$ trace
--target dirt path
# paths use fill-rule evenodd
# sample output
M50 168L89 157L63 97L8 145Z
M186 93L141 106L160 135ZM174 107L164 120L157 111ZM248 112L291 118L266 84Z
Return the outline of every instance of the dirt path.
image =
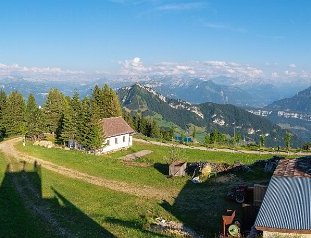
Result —
M33 156L30 156L22 153L15 149L14 145L22 140L22 138L15 138L0 143L0 149L3 153L9 157L13 157L19 161L25 161L33 164L35 160L43 167L49 170L71 178L78 179L85 182L92 184L110 189L115 191L122 192L137 196L151 199L166 200L171 200L179 191L172 191L162 190L148 186L136 185L131 184L124 182L106 179L94 176L75 170L60 166Z
M290 152L289 153L285 152L276 152L262 151L258 151L238 150L230 149L212 148L208 148L201 146L189 146L181 144L164 143L155 141L148 141L141 139L133 138L133 140L139 142L148 144L152 144L161 146L170 147L176 147L180 148L196 150L209 151L215 151L233 153L255 154L262 155L275 155L294 156L310 156L311 154L311 153L301 152L296 153Z

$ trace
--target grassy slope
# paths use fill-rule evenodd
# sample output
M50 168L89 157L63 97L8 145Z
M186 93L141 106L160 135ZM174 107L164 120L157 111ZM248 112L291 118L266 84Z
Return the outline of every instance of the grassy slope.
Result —
M137 197L88 184L83 182L68 178L52 172L42 169L42 182L43 196L51 198L55 196L55 192L51 188L55 190L66 199L58 199L58 202L64 207L60 208L56 203L54 206L54 212L66 227L76 232L81 237L104 237L108 236L125 237L160 237L160 235L150 232L144 229L145 221L145 217L158 216L163 216L167 218L173 219L173 217L158 205L156 201L142 199ZM62 201L69 200L66 202Z
M61 176L52 172L43 170L43 194L47 197L53 196L52 186L85 214L106 229L118 237L158 237L158 235L145 230L146 220L160 215L166 219L177 219L209 237L213 236L219 231L221 223L221 216L226 209L240 209L238 205L224 199L228 190L232 186L244 181L251 184L269 179L269 175L262 175L262 171L256 171L252 174L236 174L236 177L225 182L213 181L202 184L192 184L188 177L172 179L168 179L159 171L153 165L166 163L166 157L171 148L136 143L131 149L109 155L97 156L89 155L75 151L67 151L59 149L48 149L29 144L25 147L17 145L18 149L27 153L49 161L95 175L111 179L152 186L167 189L169 194L171 188L180 191L173 202L168 203L163 201L148 200L98 187ZM267 155L236 154L230 153L199 151L186 149L182 153L187 161L207 161L232 163L237 160L246 163L251 163L256 160L271 157ZM150 168L125 166L117 157L137 151L148 149L155 152L138 161L149 163ZM67 226L71 226L78 231L86 230L83 226L64 222ZM81 216L82 222L86 218Z
M42 197L56 221L58 222L68 230L79 237L166 237L162 235L145 230L146 217L152 217L161 216L167 219L174 219L172 215L165 211L156 201L146 200L126 194L112 191L62 176L47 170L41 169ZM5 184L1 184L0 191L0 237L25 237L42 238L57 237L53 232L48 232L46 225L41 222L38 218L34 216L23 206L23 202L10 183L5 182ZM0 153L0 181L2 181L5 175L6 162ZM31 166L27 165L25 171L29 171Z
M188 178L181 178L172 180L168 179L158 170L153 167L156 165L162 169L167 162L166 158L172 148L136 143L132 148L126 151L122 151L108 155L98 156L90 155L75 151L67 151L59 149L47 149L37 146L33 146L29 142L25 148L20 144L16 146L19 150L52 162L58 164L97 176L120 181L126 181L135 184L147 185L160 188L167 187L165 188L181 189L184 185ZM207 161L233 163L236 161L240 161L249 164L259 159L268 158L272 156L266 155L238 154L219 152L212 152L186 149L181 152L186 161ZM148 149L154 152L139 160L142 162L146 162L151 166L147 167L136 167L125 165L121 161L116 158L126 154L135 152Z
M3 155L0 152L0 180L1 184L0 191L0 237L21 237L42 238L55 237L45 231L45 226L25 208L23 204L21 199L17 193L14 188L11 180L5 174L6 166L7 164Z

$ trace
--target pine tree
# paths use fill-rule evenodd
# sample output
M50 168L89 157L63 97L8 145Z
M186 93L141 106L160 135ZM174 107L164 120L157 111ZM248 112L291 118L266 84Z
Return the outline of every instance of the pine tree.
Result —
M82 100L79 115L79 119L77 123L78 131L77 139L78 143L84 147L84 148L87 147L87 142L89 131L89 126L87 123L87 121L91 114L89 112L89 105L90 103L88 98L86 97Z
M196 127L197 126L193 125L193 129L192 134L193 139L195 139L196 135Z
M284 143L287 149L289 149L291 144L292 134L287 130L286 129L286 133L284 137Z
M122 110L119 101L118 97L114 91L106 84L105 84L102 90L103 102L103 104L98 106L103 106L104 110L104 115L102 115L106 118L113 117L122 116Z
M21 94L16 91L10 94L7 99L3 112L3 118L2 118L6 133L8 136L17 135L21 135L19 134L25 135L26 130L25 123L25 103L23 98Z
M27 101L25 116L26 128L26 135L34 140L36 140L39 136L43 134L44 128L44 119L42 111L39 108L33 95L31 94L30 94Z
M49 92L43 108L44 113L45 117L46 127L49 132L54 134L59 132L59 128L62 120L64 107L65 99L64 95L57 89L51 89Z
M6 93L4 91L0 90L0 141L4 136L5 132L5 128L3 124L3 116L4 110L6 103Z
M74 122L74 114L73 109L70 104L71 100L70 99L65 101L65 105L63 115L61 129L61 141L64 143L68 143L69 140L72 140L76 138L76 125Z
M99 115L101 119L102 118L106 117L106 109L107 105L105 101L105 96L102 89L97 85L96 85L93 90L92 95L92 103L95 103L97 106L99 111Z
M90 125L90 129L89 144L88 146L90 150L96 150L102 147L103 143L103 134L104 134L102 126L100 123L100 110L97 104L92 104L91 112Z
M136 129L134 125L133 117L131 116L130 112L128 112L124 110L122 111L124 112L122 112L124 120L133 128Z
M115 117L122 116L122 109L120 105L119 99L116 93L113 89L110 88L110 97L112 109L111 112L111 117Z
M260 138L259 145L260 147L264 147L265 145L265 135L261 134L263 135L260 135L260 137L259 140Z
M160 129L158 122L155 120L153 120L151 124L151 129L150 133L151 137L158 138L162 137L161 136Z
M103 132L99 119L100 116L99 109L96 103L92 102L91 100L86 97L86 98L83 99L81 106L81 111L80 115L81 119L79 125L78 123L79 131L79 135L78 142L87 150L94 150L98 149L102 146L103 142Z

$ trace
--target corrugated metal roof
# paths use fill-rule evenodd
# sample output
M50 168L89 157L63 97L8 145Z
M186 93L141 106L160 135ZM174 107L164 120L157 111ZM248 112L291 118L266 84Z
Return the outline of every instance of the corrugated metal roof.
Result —
M261 230L266 230L260 228L273 228L279 230L292 230L298 233L302 232L311 234L311 178L305 177L299 177L273 176L270 182L258 215L255 222L255 226Z

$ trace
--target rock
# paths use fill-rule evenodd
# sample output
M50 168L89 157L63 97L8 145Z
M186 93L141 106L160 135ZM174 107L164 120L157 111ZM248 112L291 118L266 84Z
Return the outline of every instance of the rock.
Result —
M34 145L37 145L48 148L53 148L54 146L54 145L51 141L47 141L43 140L41 141L36 141L35 140Z

